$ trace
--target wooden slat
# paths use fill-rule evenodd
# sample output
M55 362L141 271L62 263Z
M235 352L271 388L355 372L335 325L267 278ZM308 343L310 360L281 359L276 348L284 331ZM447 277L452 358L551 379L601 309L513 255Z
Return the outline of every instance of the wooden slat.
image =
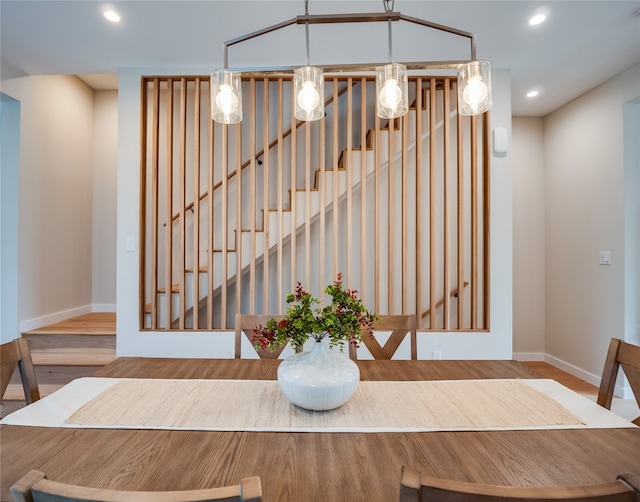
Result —
M151 264L150 275L151 289L154 293L158 288L158 186L159 157L158 159L159 144L160 114L159 112L160 100L159 84L155 80L153 94L153 105L152 118L153 122L152 131L152 155L151 178L151 208L150 212L151 222L150 248L151 258ZM152 327L157 328L158 324L157 309L157 295L153 293L151 302L154 307L151 314L151 323Z
M360 284L359 289L365 299L368 285L366 280L367 276L367 256L369 247L367 244L367 181L367 145L366 137L367 133L366 129L367 119L367 85L366 78L363 77L360 81L361 95L360 105L361 111L360 130L360 144L361 158L360 162L361 170L361 206L360 211L361 215L360 224L360 248L361 252L360 267Z
M490 182L491 152L489 147L490 143L490 117L488 112L483 113L483 140L482 144L483 152L483 213L482 222L484 235L483 240L484 247L483 252L483 283L484 287L483 300L484 311L483 329L489 329L490 317L490 280L491 276L490 271L490 230L491 226L490 213Z
M283 131L283 78L278 78L278 119L278 139L277 146L278 150L277 179L278 180L277 187L278 233L277 256L276 277L277 275L277 314L282 314L284 310L283 307L284 287L283 282L283 242L284 238L283 221L283 179L284 175L283 156L283 140L284 136Z
M380 312L380 305L382 290L379 285L381 280L381 268L382 264L381 255L381 195L380 178L381 174L380 170L381 158L380 150L381 146L380 117L376 114L374 120L374 133L375 137L374 146L374 195L375 199L374 228L375 228L374 251L375 284L374 309L375 312Z
M477 142L475 135L477 132L477 118L471 115L470 120L471 168L471 267L471 327L473 330L477 329L478 293L478 212L477 208L478 200L478 181Z
M207 261L208 272L207 277L207 326L207 330L213 329L213 317L214 313L213 300L213 286L215 282L216 271L214 265L214 257L215 207L214 176L215 143L214 139L215 131L215 123L209 115L207 119L208 141L209 145L208 152L208 182L207 187L208 215ZM207 110L210 110L210 91L207 95L209 99Z
M251 314L255 313L255 292L256 287L255 283L256 269L255 265L256 257L256 198L257 194L256 177L256 166L255 155L250 155L250 183L251 191L249 195L249 205L250 209L249 216L250 244L249 285L249 311ZM249 141L250 147L250 152L256 151L256 121L252 121L250 125ZM256 110L256 83L254 78L250 78L250 106L252 111ZM242 186L242 170L240 170L240 174L237 178L238 185ZM264 126L268 131L268 121L264 120ZM264 106L268 106L268 101L264 99ZM265 198L265 208L269 208ZM263 297L266 297L266 291L263 291ZM263 186L267 187L266 179ZM264 117L268 117L266 110ZM263 166L266 159L267 155L263 161ZM255 117L255 113L252 113L252 117ZM262 169L266 174L266 168ZM243 227L239 223L238 228ZM266 280L265 284L262 288L266 288ZM268 218L263 218L263 220L268 220ZM237 306L236 311L240 311Z
M311 166L311 129L314 122L308 121L305 126L305 159L304 163L305 169L304 178L305 208L305 221L304 225L305 239L304 258L305 256L305 283L309 288L311 285L311 191L311 177L312 173Z
M436 116L435 112L436 108L436 82L434 78L430 78L429 98L430 102L429 111L429 139L430 145L429 162L430 180L429 184L430 218L429 227L430 261L429 302L430 306L429 308L432 313L436 313L436 275L437 253L436 226L437 228L436 213L436 200L437 196L436 177ZM431 315L429 321L429 326L432 330L436 328L436 315Z
M416 255L416 285L415 312L420 312L422 309L422 241L422 199L421 195L422 179L422 169L416 168L415 196L416 200L415 223ZM416 138L420 139L416 145L416 166L422 166L422 157L423 151L422 146L423 100L424 95L423 88L423 80L419 77L416 82ZM422 328L422 321L419 317L418 322L418 328Z
M463 146L464 142L463 131L463 122L462 117L458 113L457 118L457 161L458 167L457 171L458 175L457 195L458 199L457 212L457 239L458 243L457 254L457 272L458 290L462 291L462 286L464 278L464 252L465 248L464 221L465 214L464 211L464 204L459 201L464 201L464 151ZM465 327L464 316L465 295L462 293L458 295L457 310L458 329L462 329Z
M296 237L297 207L295 193L295 189L297 186L297 171L296 167L297 151L296 147L297 139L296 128L292 128L291 140L291 178L290 197L291 219L292 224L290 238L291 265L290 274L291 278L290 291L295 291L297 278L296 257ZM295 109L295 97L291 91L291 121L295 121L294 111Z
M401 183L403 196L401 198L401 233L402 237L401 256L401 272L400 286L402 294L401 314L408 314L408 254L408 247L406 244L408 241L408 197L404 196L408 191L408 164L409 160L408 145L409 119L409 113L401 117L402 137L401 170Z
M388 307L387 314L391 315L395 313L394 304L395 296L395 276L393 269L395 263L394 228L393 216L395 213L394 185L395 160L394 155L395 147L394 143L395 135L395 119L390 119L387 124L388 136L388 159L387 163L388 183L388 202L387 243L388 252L387 267L388 297Z
M353 120L353 80L350 76L347 81L348 90L347 91L347 125L346 162L345 167L347 171L347 188L346 199L347 203L346 212L346 224L347 228L346 243L346 284L349 289L353 289L352 279L353 231L353 227L352 223L353 219L352 196L353 187L352 174L352 151L353 147L352 140Z
M180 239L179 268L180 272L179 277L179 302L178 325L178 329L185 329L185 324L186 302L185 298L186 272L186 257L187 251L186 246L187 242L186 235L186 170L186 146L187 127L186 123L187 109L187 90L186 79L182 78L180 82L180 135L179 158L180 173L179 180L179 194L180 208L179 213ZM167 294L167 301L172 301L171 297Z
M270 296L270 288L269 271L270 255L269 251L270 241L270 225L268 216L268 212L270 207L269 200L270 172L269 151L263 157L263 210L263 240L264 244L263 265L263 312L269 312L268 303ZM269 140L269 126L270 106L269 79L265 78L263 81L264 103L263 136L263 144L267 144ZM253 286L250 293L252 297L255 296ZM257 193L254 189L253 193ZM252 194L252 199L255 199Z
M449 182L450 172L450 127L449 123L450 105L450 91L449 80L445 79L444 93L443 98L443 134L444 164L443 169L444 173L443 178L443 221L444 225L443 246L443 296L444 300L443 307L443 328L448 331L451 327L450 321L451 316L450 309L451 288L450 281L450 255L451 251L450 244L450 186Z
M235 124L236 152L236 173L240 173L236 178L236 223L235 238L236 260L235 285L235 298L236 312L241 304L242 296L242 264L243 248L242 237L243 207L242 173L240 167L242 160L242 123ZM255 118L255 107L251 107L251 116Z
M228 232L229 210L229 186L228 159L229 161L228 147L229 125L222 125L222 160L221 164L222 172L222 192L221 209L222 213L221 234L221 253L222 257L221 284L224 286L228 280ZM227 302L227 288L222 286L221 291L221 308L220 312L221 318L221 327L226 327L227 323L227 312L226 308Z
M138 319L140 328L147 328L146 317L146 313L147 293L145 289L147 272L146 265L146 226L141 222L146 222L146 211L147 191L146 187L147 173L148 145L147 133L148 131L148 115L147 111L148 97L148 81L143 79L141 83L140 108L141 119L140 149L140 157L141 161L140 170L140 191L139 195L140 199L139 216L141 224L139 230L139 254L138 258L139 262L138 297ZM151 290L150 295L155 295L155 291Z
M200 201L199 197L200 189L200 122L201 90L200 79L196 78L195 82L194 97L193 140L194 157L193 166L193 195L194 199L193 212L193 245L192 253L193 267L192 282L193 280L192 291L193 299L192 304L197 306L191 310L193 311L193 329L199 328L199 308L197 308L199 299L200 283L200 219Z
M339 195L338 184L339 144L339 103L338 98L339 94L338 84L338 80L334 78L333 83L334 110L333 113L333 163L332 167L333 171L333 199L332 203L334 236L333 241L333 271L332 276L335 277L339 271L338 267L339 259L338 239L336 237L338 234L339 211L338 196Z
M166 180L165 220L168 222L165 226L165 260L164 283L167 285L173 284L173 223L172 219L173 211L173 105L174 81L170 79L167 83L166 126L166 170L165 174ZM165 312L164 327L170 327L172 322L173 304L170 297L165 297ZM152 304L152 311L156 309Z

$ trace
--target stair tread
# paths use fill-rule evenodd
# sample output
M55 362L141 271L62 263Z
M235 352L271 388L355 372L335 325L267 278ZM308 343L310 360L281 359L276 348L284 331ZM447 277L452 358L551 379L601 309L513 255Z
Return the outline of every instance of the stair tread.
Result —
M31 330L24 331L22 335L52 335L56 334L75 335L116 335L116 313L91 313Z

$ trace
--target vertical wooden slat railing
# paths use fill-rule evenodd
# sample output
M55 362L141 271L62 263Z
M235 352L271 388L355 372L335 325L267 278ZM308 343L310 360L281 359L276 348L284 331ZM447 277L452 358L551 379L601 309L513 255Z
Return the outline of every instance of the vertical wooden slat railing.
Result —
M456 80L449 77L411 77L410 83L415 99L409 115L383 123L370 106L375 81L369 76L325 77L328 94L326 118L301 125L293 116L294 103L290 76L259 76L245 78L245 119L232 127L213 123L206 112L210 104L209 83L205 77L144 77L141 95L141 251L141 325L144 330L230 330L232 312L280 314L286 309L285 297L300 279L312 294L323 297L322 289L342 271L347 288L359 290L379 314L417 313L424 322L419 329L487 331L489 324L489 199L489 117L471 118L457 116L454 98Z

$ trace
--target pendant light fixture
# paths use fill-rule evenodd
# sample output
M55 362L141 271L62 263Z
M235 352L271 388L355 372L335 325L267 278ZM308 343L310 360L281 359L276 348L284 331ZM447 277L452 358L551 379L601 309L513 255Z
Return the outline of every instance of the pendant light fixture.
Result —
M470 116L480 114L490 109L492 105L492 98L490 64L486 61L471 61L468 63L461 65L458 71L458 111L460 115Z
M307 65L301 68L277 67L250 70L254 74L259 72L264 75L293 73L294 114L297 119L305 121L318 120L324 116L324 90L323 73L376 71L376 106L378 116L385 119L396 118L408 113L408 87L407 70L457 70L458 110L459 115L476 115L488 111L492 105L491 76L489 62L476 59L475 35L469 32L404 15L393 10L394 0L383 0L385 13L366 13L309 15L308 10L308 0L305 0L305 14L225 42L224 47L224 69L216 70L211 76L211 119L224 124L233 124L242 121L242 102L240 73L249 69L238 68L233 71L228 68L228 47L295 24L305 24ZM388 23L388 64L355 64L310 66L309 55L309 24L367 23L383 21ZM471 59L456 61L437 61L404 63L392 62L392 24L396 21L405 21L470 39L471 45Z
M294 114L297 119L305 121L314 121L324 117L324 82L322 69L310 66L309 45L309 25L308 21L305 25L306 54L307 66L299 68L294 71ZM308 0L305 0L305 15L308 16Z
M376 76L377 113L380 118L387 119L396 118L402 116L408 112L408 88L407 71L406 66L398 63L392 63L392 19L390 16L387 21L388 23L388 33L389 63L377 71ZM392 13L393 9L394 0L382 0L385 7L385 12Z
M211 116L214 121L224 124L234 124L242 121L242 104L241 81L241 77L227 70L219 70L212 73L210 80L211 98Z

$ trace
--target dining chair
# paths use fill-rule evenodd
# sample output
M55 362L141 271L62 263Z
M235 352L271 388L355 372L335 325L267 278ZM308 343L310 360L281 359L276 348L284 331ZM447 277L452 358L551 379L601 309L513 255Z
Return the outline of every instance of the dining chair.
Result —
M93 488L68 484L48 479L44 473L36 470L32 470L10 487L14 502L127 502L133 501L140 502L186 502L209 501L242 502L262 502L261 480L258 476L244 478L236 485L196 490L176 491L127 491Z
M272 318L279 320L285 317L284 315L252 314L236 314L235 323L235 358L241 358L241 350L243 333L251 342L254 335L254 329L259 325L266 325L267 321ZM254 348L261 359L277 359L285 347L274 350L258 348Z
M597 399L597 403L607 409L611 409L615 386L619 368L621 367L628 380L637 402L640 406L640 347L612 337L609 347L605 362ZM631 422L640 426L640 416Z
M640 476L636 473L628 473L618 476L615 481L597 484L560 487L542 487L502 486L470 483L459 481L435 478L423 475L420 471L403 466L402 471L400 489L400 502L485 502L498 500L502 502L544 501L603 502L630 502L640 500Z
M410 349L411 359L417 359L417 346L416 341L417 319L413 313L409 315L381 315L379 320L374 322L368 333L362 332L362 342L369 351L374 359L379 360L389 360L394 356L399 346L408 335L410 336ZM376 331L381 332L387 331L391 333L388 339L382 345L375 336ZM357 346L349 345L349 355L353 360L357 359Z
M29 404L40 399L40 395L35 371L28 342L26 338L18 338L0 345L0 399L3 397L14 372L18 366L21 378L25 396L26 404Z

